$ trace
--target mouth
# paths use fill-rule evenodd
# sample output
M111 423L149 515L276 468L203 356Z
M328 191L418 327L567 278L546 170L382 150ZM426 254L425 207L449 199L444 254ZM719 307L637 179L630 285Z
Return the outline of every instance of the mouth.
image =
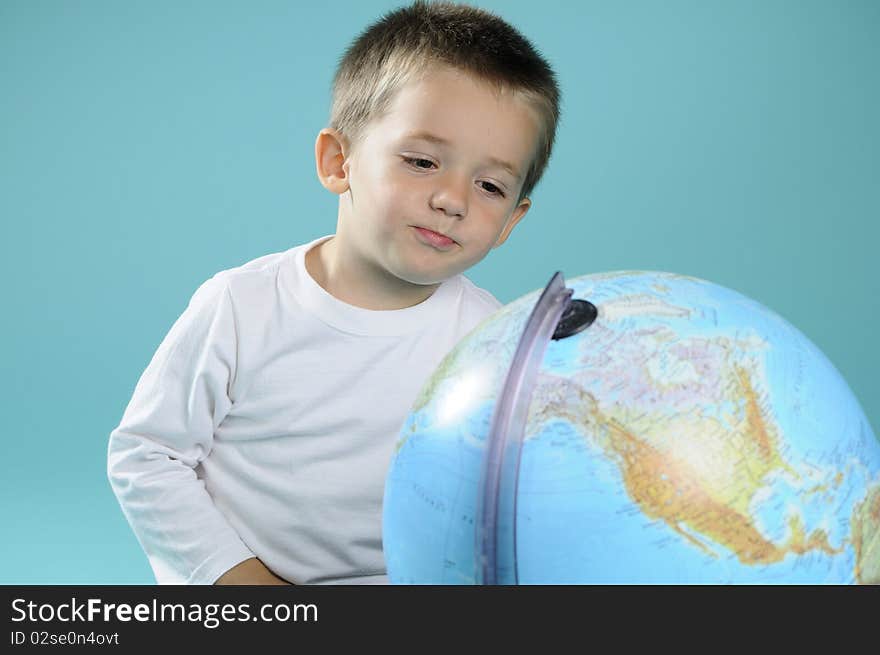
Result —
M439 250L445 251L450 249L457 245L456 241L449 237L443 234L430 229L417 226L412 226L416 234L420 241Z

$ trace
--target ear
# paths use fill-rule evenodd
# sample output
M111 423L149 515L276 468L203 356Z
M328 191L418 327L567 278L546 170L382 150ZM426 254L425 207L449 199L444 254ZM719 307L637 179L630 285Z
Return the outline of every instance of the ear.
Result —
M334 194L340 195L349 189L349 184L347 168L347 154L348 148L347 141L341 133L331 128L324 128L318 134L315 145L315 155L317 174L322 185Z
M531 205L531 202L529 198L524 198L512 213L496 242L493 248L496 248L500 246L505 242L515 226L524 217Z

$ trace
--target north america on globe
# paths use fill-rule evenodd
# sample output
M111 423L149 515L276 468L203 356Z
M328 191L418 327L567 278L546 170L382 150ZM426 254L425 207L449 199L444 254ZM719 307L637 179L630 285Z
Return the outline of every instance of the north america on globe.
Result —
M569 279L574 298L587 298L599 308L597 321L577 337L549 342L533 391L523 436L516 504L516 559L521 583L609 582L880 583L880 445L854 396L829 360L805 337L778 315L736 292L698 279L663 273L621 272ZM480 471L493 411L523 328L537 297L536 291L502 308L450 352L423 389L401 434L386 486L385 535L389 574L401 582L474 583L477 559L473 534Z

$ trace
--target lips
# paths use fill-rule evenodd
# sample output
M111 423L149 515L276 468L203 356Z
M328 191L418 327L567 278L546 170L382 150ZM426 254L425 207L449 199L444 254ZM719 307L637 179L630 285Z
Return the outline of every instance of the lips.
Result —
M440 233L427 228L413 226L417 236L422 242L439 250L448 250L455 246L456 242L449 237Z

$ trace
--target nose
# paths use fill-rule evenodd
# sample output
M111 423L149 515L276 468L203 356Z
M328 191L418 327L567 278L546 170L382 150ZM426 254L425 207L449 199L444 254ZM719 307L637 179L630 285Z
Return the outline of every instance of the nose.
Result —
M467 203L470 181L463 176L451 173L439 178L439 185L431 197L430 204L433 209L441 211L450 216L464 218L467 213Z

